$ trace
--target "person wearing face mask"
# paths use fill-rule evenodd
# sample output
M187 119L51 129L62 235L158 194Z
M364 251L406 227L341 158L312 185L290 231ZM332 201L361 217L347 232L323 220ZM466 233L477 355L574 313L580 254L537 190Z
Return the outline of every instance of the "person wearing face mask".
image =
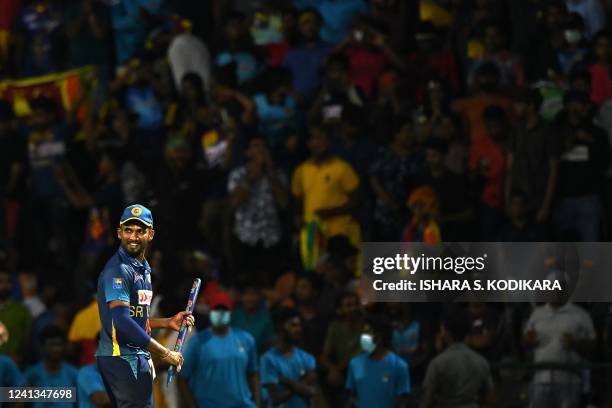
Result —
M185 359L179 378L179 387L184 398L184 406L191 407L260 407L260 391L257 356L255 342L252 336L243 330L230 327L233 307L233 302L229 294L225 292L219 291L212 294L209 302L210 310L209 314L210 328L199 333L189 341L184 352Z
M562 48L557 51L557 60L562 73L567 76L573 70L577 68L584 68L588 51L584 46L583 34L584 30L584 23L580 15L576 13L570 13L568 16L568 20L563 30L564 42Z
M466 315L463 310L459 309L448 313L444 316L436 340L436 346L440 352L436 357L432 359L427 368L423 385L425 390L421 408L451 407L474 408L493 402L493 382L489 365L485 358L469 348L464 342L469 330L469 323Z
M360 337L360 344L363 352L351 360L346 381L346 388L354 394L349 406L364 407L394 407L403 405L410 391L410 382L408 365L400 356L391 351L392 329L391 322L383 316L370 316L364 325L363 332Z
M302 340L301 318L297 310L290 308L283 308L276 314L277 344L264 354L261 359L261 382L268 392L272 403L275 407L288 408L309 407L309 400L316 394L316 386L315 357L295 345Z
M12 291L11 276L7 269L0 265L0 320L4 325L9 334L8 340L0 345L0 353L9 356L19 365L22 361L29 342L32 323L32 318L26 306L20 303L12 301L10 297Z

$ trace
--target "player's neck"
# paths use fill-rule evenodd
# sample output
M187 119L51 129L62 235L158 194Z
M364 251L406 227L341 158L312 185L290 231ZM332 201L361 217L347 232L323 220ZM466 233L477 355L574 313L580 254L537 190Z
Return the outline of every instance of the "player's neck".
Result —
M294 345L284 339L280 338L277 347L280 352L285 355L291 355L293 351Z
M374 360L378 361L383 359L387 354L389 350L385 347L377 347L370 355L369 357Z
M215 335L220 336L226 336L229 332L229 326L222 326L218 327L212 327L212 330Z
M60 371L62 364L62 360L55 361L53 360L49 360L45 359L44 362L45 369L49 372L54 373Z

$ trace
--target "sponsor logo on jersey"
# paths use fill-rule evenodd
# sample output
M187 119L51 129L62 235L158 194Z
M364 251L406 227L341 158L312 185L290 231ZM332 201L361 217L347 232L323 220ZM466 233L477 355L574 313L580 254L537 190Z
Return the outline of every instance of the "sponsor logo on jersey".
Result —
M153 293L151 290L138 290L138 304L143 305L150 305Z
M123 280L120 278L117 278L113 279L113 288L116 289L122 289L123 285Z

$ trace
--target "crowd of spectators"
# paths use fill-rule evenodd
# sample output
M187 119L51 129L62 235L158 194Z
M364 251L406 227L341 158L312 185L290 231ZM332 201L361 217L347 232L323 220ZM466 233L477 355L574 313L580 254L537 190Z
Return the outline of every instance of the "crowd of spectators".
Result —
M612 237L612 178L610 147L612 132L612 53L611 2L607 0L61 0L0 0L0 80L24 79L91 65L93 74L83 80L91 98L79 100L75 109L62 109L61 102L42 93L27 100L26 115L9 100L0 100L0 359L0 385L78 385L87 397L80 405L109 403L92 364L100 325L93 295L98 274L118 244L115 231L123 206L141 202L153 211L156 234L148 259L153 269L154 313L166 314L181 309L193 277L205 277L206 288L196 308L198 332L190 349L182 388L156 388L157 406L205 405L226 397L212 389L201 364L221 364L204 351L215 307L230 309L229 325L244 357L226 373L232 381L215 380L216 387L229 387L235 397L304 407L308 399L330 406L390 406L398 401L409 406L458 406L480 395L485 401L506 372L494 366L502 361L580 363L585 358L610 361L612 309L603 304L577 305L563 301L544 304L364 304L355 288L362 242L603 241ZM576 372L537 370L528 395L515 391L506 406L576 406L611 400L605 385L611 371L581 369ZM170 345L175 337L162 331L155 336ZM262 389L253 391L253 373L259 373ZM91 105L84 118L74 112L82 104ZM224 334L227 324L215 324L212 332Z

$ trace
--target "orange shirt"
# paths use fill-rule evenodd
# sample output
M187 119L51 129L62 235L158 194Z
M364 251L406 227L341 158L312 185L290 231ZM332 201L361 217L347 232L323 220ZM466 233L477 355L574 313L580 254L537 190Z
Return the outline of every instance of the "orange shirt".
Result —
M483 116L485 109L490 106L498 106L503 109L511 121L514 115L512 100L504 95L498 95L478 94L476 95L459 99L454 102L452 107L453 111L461 115L468 127L469 134L472 143L477 143L481 140L487 137L487 132Z
M486 181L482 192L481 201L487 206L491 208L503 208L504 187L506 168L506 152L500 145L492 141L489 137L486 137L478 143L473 145L470 150L468 164L468 168L472 171L478 171L480 166L485 168L484 174Z

